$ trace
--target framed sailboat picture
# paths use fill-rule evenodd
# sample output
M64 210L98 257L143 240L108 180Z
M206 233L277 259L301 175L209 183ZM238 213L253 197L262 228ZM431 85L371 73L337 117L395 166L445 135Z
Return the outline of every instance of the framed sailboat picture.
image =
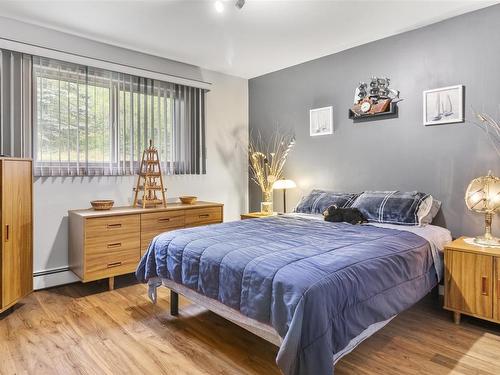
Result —
M455 85L457 86L452 86L429 90L423 92L423 117L424 125L436 125L453 123L464 122L464 85Z
M333 134L333 106L318 108L310 110L310 136L317 136Z

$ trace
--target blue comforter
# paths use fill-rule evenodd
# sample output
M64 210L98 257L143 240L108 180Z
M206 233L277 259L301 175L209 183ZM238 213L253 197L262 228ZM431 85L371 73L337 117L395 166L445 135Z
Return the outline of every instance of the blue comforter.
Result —
M372 324L385 320L406 309L426 295L438 283L431 248L425 239L413 233L371 226L327 222L310 218L286 215L269 218L246 220L195 228L184 229L163 233L155 238L141 261L136 273L138 279L143 282L167 277L204 295L217 300L249 317L271 325L283 339L277 359L277 364L285 375L331 375L333 371L333 355L345 348L350 341Z

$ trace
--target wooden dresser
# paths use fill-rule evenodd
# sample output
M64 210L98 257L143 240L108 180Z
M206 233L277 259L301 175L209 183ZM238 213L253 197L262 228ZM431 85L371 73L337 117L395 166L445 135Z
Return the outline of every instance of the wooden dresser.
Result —
M1 242L0 249L0 312L4 312L33 290L33 264L32 235L33 231L32 214L32 161L28 159L6 158L0 158L0 192L1 196L0 203L1 210L0 220L2 229L0 235Z
M453 311L455 323L460 324L461 313L490 321L500 323L500 249L481 247L466 243L463 237L454 241L445 247L445 309Z
M204 202L197 202L192 205L188 205L177 203L168 203L166 208L162 207L148 209L127 207L117 207L107 211L97 211L90 209L69 211L69 262L71 270L84 282L108 278L110 290L114 288L114 277L120 275L134 272L142 256L146 251L151 240L158 234L175 229L218 223L223 222L223 205L218 203Z

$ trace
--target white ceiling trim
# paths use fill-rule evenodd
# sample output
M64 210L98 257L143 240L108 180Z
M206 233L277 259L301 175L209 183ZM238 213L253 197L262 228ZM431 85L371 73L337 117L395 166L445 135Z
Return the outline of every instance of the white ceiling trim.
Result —
M151 79L163 81L209 90L212 88L212 83L189 79L135 67L99 59L93 58L39 46L15 41L7 39L0 38L0 48L37 56L55 59L67 62L113 71Z

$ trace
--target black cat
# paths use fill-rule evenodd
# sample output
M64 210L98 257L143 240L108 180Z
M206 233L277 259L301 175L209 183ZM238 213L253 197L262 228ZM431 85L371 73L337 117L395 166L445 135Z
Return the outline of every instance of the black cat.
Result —
M325 222L326 221L333 222L344 222L352 224L361 224L367 222L366 218L363 215L357 208L339 208L335 205L333 205L323 212Z

